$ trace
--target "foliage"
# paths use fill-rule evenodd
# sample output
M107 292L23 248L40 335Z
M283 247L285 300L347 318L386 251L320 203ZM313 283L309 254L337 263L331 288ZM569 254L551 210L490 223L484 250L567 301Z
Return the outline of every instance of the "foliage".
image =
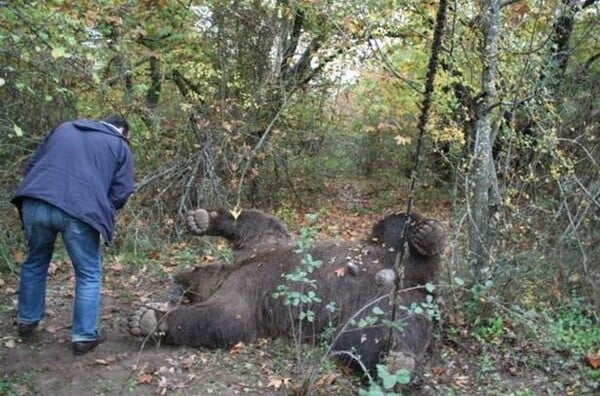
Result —
M377 365L377 376L382 385L373 381L370 384L367 390L362 389L358 392L360 396L388 396L399 395L393 391L397 385L407 385L410 381L410 374L407 370L403 369L398 370L394 373L390 373L385 365Z
M573 354L582 356L589 353L593 353L598 346L598 340L600 340L600 328L598 325L598 319L594 319L591 315L591 310L580 300L575 299L567 302L557 309L551 311L547 309L542 312L543 318L546 323L545 330L545 337L547 337L547 342L554 348L558 350L570 350Z
M302 227L295 251L301 258L300 265L294 269L292 273L282 274L287 283L278 285L272 298L278 299L282 299L284 306L289 307L291 312L298 312L298 318L290 317L293 324L297 319L298 325L294 334L297 344L301 344L304 337L302 333L304 326L304 322L312 323L314 319L314 311L310 308L314 304L323 303L315 291L317 288L315 280L309 277L311 273L322 265L322 262L313 258L309 251L314 241L316 231L308 227ZM336 309L332 305L331 309Z

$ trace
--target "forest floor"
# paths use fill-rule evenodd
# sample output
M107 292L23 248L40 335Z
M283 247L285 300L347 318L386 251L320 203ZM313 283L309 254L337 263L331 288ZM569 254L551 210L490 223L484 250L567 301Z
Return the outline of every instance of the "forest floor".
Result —
M62 258L52 262L47 286L46 317L31 340L24 341L17 338L15 325L17 276L4 274L0 281L0 395L205 395L280 395L297 394L309 368L319 366L321 349L307 346L299 352L291 340L262 340L250 345L238 345L230 351L183 347L157 346L152 340L146 341L128 335L126 321L133 309L140 304L152 301L164 301L169 285L168 274L191 265L196 259L193 246L181 243L162 250L145 254L144 265L132 265L125 256L106 256L105 261L101 326L104 342L85 356L72 356L70 340L71 307L74 280L69 260ZM455 318L442 312L442 320L437 328L432 350L419 376L405 393L423 395L573 395L600 394L600 371L587 367L584 354L553 344L544 333L522 335L507 319L499 325L487 321L484 328ZM324 358L312 389L315 395L353 395L368 387L354 375ZM355 215L340 229L323 231L347 238L361 237L372 216ZM592 353L600 348L599 338Z

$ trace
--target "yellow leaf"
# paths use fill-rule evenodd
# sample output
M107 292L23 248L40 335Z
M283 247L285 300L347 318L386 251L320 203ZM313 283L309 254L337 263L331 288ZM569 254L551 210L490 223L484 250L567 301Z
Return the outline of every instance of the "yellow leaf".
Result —
M398 135L394 137L394 141L395 140L397 145L399 145L403 146L411 143L412 142L412 138L399 135Z

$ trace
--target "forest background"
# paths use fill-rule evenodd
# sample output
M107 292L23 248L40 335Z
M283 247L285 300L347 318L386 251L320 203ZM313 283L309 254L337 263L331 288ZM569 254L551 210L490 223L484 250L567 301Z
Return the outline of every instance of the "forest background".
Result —
M484 349L508 344L513 336L538 338L540 329L554 329L543 336L552 352L568 350L581 376L577 385L588 392L598 386L600 279L600 5L594 0L419 1L415 0L343 1L166 0L36 1L0 1L0 209L0 290L15 281L24 249L18 215L8 201L20 179L25 161L50 129L61 121L76 118L95 118L115 113L124 115L131 123L131 147L136 159L136 192L119 216L116 240L106 255L119 255L128 266L141 266L148 258L168 256L175 246L192 248L181 224L182 213L196 207L258 208L275 213L295 231L306 224L305 213L317 213L319 232L323 237L360 238L375 218L409 208L445 221L450 235L446 266L439 290L443 303L442 337L464 338ZM426 78L433 51L438 55L427 116L422 118ZM436 17L443 3L446 13L440 47L431 47Z

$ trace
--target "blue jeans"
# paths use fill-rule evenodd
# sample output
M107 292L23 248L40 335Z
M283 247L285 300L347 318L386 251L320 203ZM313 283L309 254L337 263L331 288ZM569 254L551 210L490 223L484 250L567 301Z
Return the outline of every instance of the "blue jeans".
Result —
M47 272L52 256L57 235L60 231L65 246L73 264L75 275L75 294L72 323L72 342L97 340L99 336L98 327L101 297L101 286L102 278L99 233L89 225L71 216L62 210L43 201L25 198L21 208L24 231L29 250L25 261L21 264L17 322L23 324L38 323L44 317Z

